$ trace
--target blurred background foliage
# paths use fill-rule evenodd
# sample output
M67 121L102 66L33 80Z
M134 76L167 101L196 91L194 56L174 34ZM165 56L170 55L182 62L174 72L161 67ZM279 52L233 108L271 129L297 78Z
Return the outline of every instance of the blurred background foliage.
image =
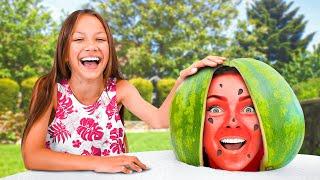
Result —
M308 34L304 33L307 22L303 14L299 14L299 7L293 8L294 2L279 0L254 0L247 7L246 19L238 20L240 0L186 0L182 1L166 0L152 0L148 1L136 0L107 0L109 1L95 0L83 5L83 8L92 8L101 13L110 26L115 40L117 53L124 77L136 86L142 96L148 101L159 107L169 92L180 72L194 62L208 55L220 55L231 59L241 57L250 57L267 63L275 68L289 83L301 101L319 98L320 82L320 43L314 45L312 50L308 50L307 47L314 37L315 32ZM37 78L49 72L52 65L57 39L62 20L58 22L54 21L50 11L41 4L42 0L2 0L0 4L0 97L0 143L14 143L20 139L25 120L33 86ZM125 120L139 120L129 112L125 112ZM230 37L230 28L234 28ZM232 25L236 20L236 26Z
M311 52L306 49L316 32L309 34L304 33L307 22L303 14L299 14L299 7L292 8L294 3L281 0L257 0L248 5L246 19L237 21L238 13L237 7L242 2L238 0L188 0L184 1L162 0L153 1L127 0L120 1L114 0L105 1L95 0L82 6L86 8L92 8L101 13L111 27L123 75L128 79L141 77L149 80L153 77L164 78L177 78L180 71L194 62L208 55L222 55L231 59L239 57L251 57L268 63L278 70L292 86L307 79L319 77L319 60L320 48L318 43ZM48 72L52 64L58 34L61 23L53 20L49 11L43 6L39 0L0 1L0 12L2 16L0 23L0 78L10 78L20 84L24 80L31 77L38 77ZM237 22L233 32L234 36L226 34L235 20Z

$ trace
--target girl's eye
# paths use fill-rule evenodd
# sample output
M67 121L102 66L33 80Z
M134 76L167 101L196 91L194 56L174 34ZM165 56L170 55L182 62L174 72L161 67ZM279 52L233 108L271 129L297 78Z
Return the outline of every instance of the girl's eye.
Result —
M220 113L224 111L218 106L213 106L211 107L207 110L213 113Z
M82 41L84 39L82 38L76 38L72 41Z
M255 113L255 110L253 106L246 106L243 110L244 113Z
M106 41L106 39L102 38L97 38L97 41Z

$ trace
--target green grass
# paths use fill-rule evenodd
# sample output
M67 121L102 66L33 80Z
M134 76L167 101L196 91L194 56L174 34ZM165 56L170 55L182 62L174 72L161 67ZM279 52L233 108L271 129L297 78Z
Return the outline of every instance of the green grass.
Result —
M170 140L170 136L169 132L147 132L143 133L128 133L129 152L135 152L148 151L163 150L167 150L172 149L171 143Z
M0 160L0 177L2 177L17 173L17 172L21 172L25 170L24 167L20 151L20 146L18 145L13 145L9 144L11 145L0 145L0 155L1 153Z
M172 149L170 142L170 137L169 132L145 132L143 133L128 133L129 152L134 152L149 151L158 150L167 150ZM20 145L8 145L0 144L0 178L6 176L14 174L25 171L20 151Z

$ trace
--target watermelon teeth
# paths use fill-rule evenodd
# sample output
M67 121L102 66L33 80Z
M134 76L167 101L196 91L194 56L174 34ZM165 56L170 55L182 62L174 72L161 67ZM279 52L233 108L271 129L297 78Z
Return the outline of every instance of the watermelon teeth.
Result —
M222 138L224 139L220 140L220 144L226 149L231 150L237 150L241 148L246 142L246 140L241 138Z
M223 139L219 141L222 143L242 143L246 141L245 139L239 138L223 138Z

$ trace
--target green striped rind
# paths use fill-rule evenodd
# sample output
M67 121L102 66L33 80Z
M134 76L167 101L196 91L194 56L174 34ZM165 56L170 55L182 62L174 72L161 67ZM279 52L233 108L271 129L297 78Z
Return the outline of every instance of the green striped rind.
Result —
M264 146L264 152L265 154L261 166L261 170L277 169L286 165L292 160L299 151L303 142L305 126L304 121L304 116L299 102L289 85L279 73L268 65L262 62L252 59L242 58L230 61L228 65L236 68L240 73L244 80L249 91L258 115L263 136Z
M265 170L276 169L284 166L292 160L298 152L302 144L304 136L304 118L302 110L298 100L289 85L279 73L267 64L253 59L246 58L242 58L226 62L225 65L235 67L240 73L244 80L249 91L258 115L263 137L264 149L264 155L260 169ZM213 73L215 69L205 68L193 76L187 79L179 88L176 93L171 106L170 117L170 128L172 145L177 158L181 161L196 166L203 165L202 148L202 138L204 121L206 97Z
M195 75L186 79L179 87L176 92L171 106L170 113L170 128L172 145L177 158L181 161L189 164L197 166L202 165L202 131L204 123L205 109L205 103L207 95L208 90L212 76L214 69L212 68L205 68L200 71Z

